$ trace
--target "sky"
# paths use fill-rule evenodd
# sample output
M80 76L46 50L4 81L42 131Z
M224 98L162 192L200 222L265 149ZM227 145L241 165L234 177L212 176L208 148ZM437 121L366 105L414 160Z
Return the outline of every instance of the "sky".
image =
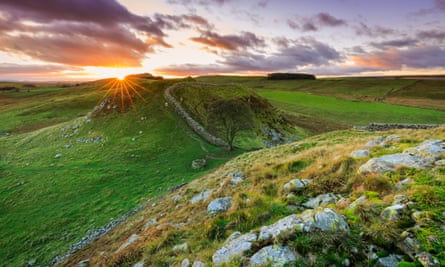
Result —
M234 0L0 0L0 80L60 81L77 80L89 80L146 72L167 77L223 74L248 75L262 75L272 72L301 72L324 76L427 75L445 73L445 0Z

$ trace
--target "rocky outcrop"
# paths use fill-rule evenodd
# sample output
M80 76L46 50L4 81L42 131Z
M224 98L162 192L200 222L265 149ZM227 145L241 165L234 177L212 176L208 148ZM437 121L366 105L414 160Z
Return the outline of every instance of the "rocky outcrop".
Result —
M172 92L177 88L184 85L184 83L177 83L167 88L164 92L164 97L167 101L174 109L177 114L182 117L189 126L196 133L209 143L216 146L227 146L226 142L220 138L216 137L208 132L201 124L194 119L184 110L179 102L172 96Z
M207 200L212 192L212 190L210 189L206 189L208 190L203 191L196 195L192 197L192 199L190 200L192 204L194 204L198 202Z
M296 192L300 191L302 189L307 185L311 183L311 180L307 179L293 179L287 183L283 186L283 190L285 193Z
M269 266L278 267L287 266L297 260L297 256L289 247L283 246L274 245L272 246L268 246L261 249L252 256L250 260L250 266Z
M323 207L328 205L330 204L334 204L339 200L343 198L339 195L336 195L332 193L328 193L326 194L318 195L317 197L309 199L308 201L302 204L304 207L309 208L315 209L321 206Z
M208 205L207 210L209 214L214 215L228 210L231 206L232 197L226 197L222 198L218 198L214 200Z
M360 158L364 158L369 156L370 154L369 150L354 150L356 151L352 151L350 154L351 157L356 159Z
M212 257L213 264L217 266L226 263L228 263L233 260L242 256L247 252L251 250L253 242L257 240L257 235L253 233L243 234L242 236L240 232L235 232L227 239L222 248L216 251Z

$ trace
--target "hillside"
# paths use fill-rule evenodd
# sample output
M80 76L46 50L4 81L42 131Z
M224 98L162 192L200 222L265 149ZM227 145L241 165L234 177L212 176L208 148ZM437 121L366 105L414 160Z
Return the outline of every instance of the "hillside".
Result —
M221 84L217 85L205 83L190 82L181 84L172 91L172 95L178 100L187 113L217 137L224 138L225 128L214 130L212 126L215 122L215 118L210 117L212 105L222 100L226 101L224 105L229 105L231 101L238 101L247 107L244 112L247 119L252 121L252 128L240 132L240 136L235 139L235 145L247 149L269 146L289 142L308 135L301 129L297 129L264 98L251 89L235 84ZM229 107L221 107L225 110L230 109Z
M244 154L230 161L214 171L168 194L137 214L124 224L71 257L62 264L70 266L82 262L83 266L191 266L222 265L234 266L266 264L268 258L274 264L294 263L298 266L396 266L379 264L391 262L400 266L437 266L445 264L445 237L443 229L445 202L445 127L427 130L402 130L374 133L350 130L319 135L294 143Z
M110 99L105 97L107 92L113 96L115 89L109 92L111 79L70 87L38 87L27 90L0 92L0 101L8 104L0 105L0 169L0 226L0 266L27 266L29 261L38 265L48 265L57 256L63 255L76 243L84 237L96 234L108 224L114 222L141 205L145 205L148 199L155 199L177 186L194 179L214 168L241 151L229 153L207 144L194 134L172 110L165 107L162 95L163 90L177 81L158 81L134 79L142 98L133 93L123 97L119 94L113 103L102 105ZM192 169L192 160L207 158L207 166L200 170ZM120 108L123 102L125 109Z

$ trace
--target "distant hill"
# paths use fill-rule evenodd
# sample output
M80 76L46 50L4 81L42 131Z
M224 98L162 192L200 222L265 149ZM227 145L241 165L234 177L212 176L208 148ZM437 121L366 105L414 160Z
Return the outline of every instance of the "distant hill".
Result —
M271 73L267 75L267 79L270 80L315 80L316 78L315 76L311 74L297 73Z

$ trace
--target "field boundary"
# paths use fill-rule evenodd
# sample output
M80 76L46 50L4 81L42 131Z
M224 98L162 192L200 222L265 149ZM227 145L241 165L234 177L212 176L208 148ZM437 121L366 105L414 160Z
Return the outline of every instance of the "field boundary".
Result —
M182 117L192 130L200 136L209 143L216 146L227 146L226 142L220 138L216 137L208 132L200 123L195 120L186 112L178 101L172 96L171 92L177 88L186 84L187 83L177 83L167 88L164 92L164 97L167 101L173 108L178 115Z
M440 127L445 126L445 124L413 124L393 123L371 123L366 126L355 126L352 128L357 130L376 131L383 131L397 129L427 129L436 128Z

